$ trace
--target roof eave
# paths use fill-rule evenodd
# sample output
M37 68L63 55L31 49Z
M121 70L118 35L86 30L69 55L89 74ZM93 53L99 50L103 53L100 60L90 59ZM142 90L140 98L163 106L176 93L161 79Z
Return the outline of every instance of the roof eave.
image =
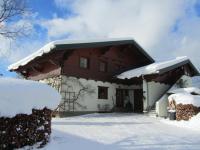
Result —
M87 48L95 47L112 46L127 44L131 44L135 45L144 56L152 63L156 62L155 61L139 44L133 39L125 39L127 40L113 41L98 42L86 43L81 43L65 44L60 44L55 46L57 47L55 47L57 50L70 49Z
M195 75L193 76L197 75L195 76L199 76L200 74L198 70L189 59L188 59L184 61L176 64L172 66L167 67L159 70L159 74L162 74L169 71L184 65L188 63L192 68L193 70L194 68Z
M155 61L142 47L138 44L137 43L134 39L130 38L128 39L114 40L97 42L93 42L79 43L63 44L55 44L55 47L51 48L51 51L50 49L49 53L55 50L55 49L57 50L72 49L85 48L96 47L116 45L131 44L135 45L138 49L150 62L150 63L154 63ZM17 66L10 68L9 66L8 69L10 71L16 71L21 67L26 65L26 64L24 65L20 65L20 64L16 67ZM38 56L28 62L26 63L28 64L30 62L41 56Z

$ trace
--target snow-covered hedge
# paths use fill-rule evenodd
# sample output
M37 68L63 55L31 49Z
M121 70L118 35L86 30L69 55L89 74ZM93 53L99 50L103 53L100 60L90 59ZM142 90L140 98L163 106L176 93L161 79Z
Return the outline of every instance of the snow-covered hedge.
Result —
M38 109L42 109L46 107L50 109L55 109L58 105L61 99L60 95L56 90L49 86L43 83L41 83L34 81L23 80L19 79L7 78L0 78L0 118L1 116L8 117L13 117L17 114L31 114L33 108Z
M55 109L59 103L61 97L59 93L55 90L46 84L37 82L24 80L5 78L0 78L0 149L9 149L20 148L27 145L31 145L35 144L39 142L39 145L42 146L46 144L49 138L51 131L51 116L52 112L51 109Z
M43 146L48 142L51 132L51 110L45 108L41 110L39 110L33 109L33 110L32 114L28 115L24 114L19 114L12 118L2 117L0 117L0 149L11 149L20 148L26 146L31 146L37 143L38 147L42 147Z

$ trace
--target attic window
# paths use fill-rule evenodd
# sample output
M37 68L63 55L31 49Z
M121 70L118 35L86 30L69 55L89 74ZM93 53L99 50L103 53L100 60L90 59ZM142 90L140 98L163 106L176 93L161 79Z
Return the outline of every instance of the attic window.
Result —
M99 62L99 71L102 72L106 72L107 70L107 63L105 62L101 62L103 61Z
M89 59L85 57L80 57L80 68L83 68L88 69L89 67Z

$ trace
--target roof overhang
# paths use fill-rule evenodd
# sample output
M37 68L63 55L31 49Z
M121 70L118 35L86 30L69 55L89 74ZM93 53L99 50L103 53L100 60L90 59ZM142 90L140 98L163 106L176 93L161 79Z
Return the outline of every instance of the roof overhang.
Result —
M198 70L189 59L185 56L183 57L179 57L173 60L160 62L158 63L153 63L149 65L144 66L139 68L133 69L122 73L116 76L117 78L122 79L129 79L138 78L143 76L152 75L158 75L163 74L170 71L182 66L186 65L187 63L190 66L194 73L194 76L199 76L200 74Z
M80 49L78 48L94 48L98 47L115 46L120 45L131 44L135 46L141 53L143 55L148 59L150 63L156 62L134 39L130 38L115 38L111 39L107 38L109 39L104 39L86 40L60 40L49 43L37 51L21 60L15 63L10 65L8 68L8 70L13 71L18 69L19 67L24 66L35 59L35 58L43 56L43 55L51 52L57 50Z
M189 59L186 60L181 62L173 65L159 70L159 74L162 74L169 71L184 65L188 64L193 70L195 74L195 76L199 76L200 74L198 70Z

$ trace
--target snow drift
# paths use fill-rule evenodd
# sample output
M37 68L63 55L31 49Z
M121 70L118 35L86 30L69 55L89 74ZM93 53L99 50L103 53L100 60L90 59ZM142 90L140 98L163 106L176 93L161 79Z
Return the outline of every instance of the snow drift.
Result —
M179 126L177 127L189 128L193 130L195 130L200 131L200 125L199 127L200 123L200 113L199 113L195 116L194 116L188 121L183 120L179 121L170 121L166 119L163 119L162 122L172 125Z
M0 107L0 118L1 116L8 117L13 117L17 114L30 114L32 113L32 109L42 109L46 107L50 109L54 109L59 103L61 99L61 97L59 93L51 87L43 83L40 83L35 81L31 81L19 79L7 78L0 78Z
M168 98L169 102L172 102L170 101L175 100L176 104L181 104L179 103L186 104L191 104L195 106L200 107L200 95L197 94L200 94L200 89L192 87L190 88L182 88L171 91L171 93L176 93L171 95ZM192 93L194 94L195 92L195 95L192 95Z

